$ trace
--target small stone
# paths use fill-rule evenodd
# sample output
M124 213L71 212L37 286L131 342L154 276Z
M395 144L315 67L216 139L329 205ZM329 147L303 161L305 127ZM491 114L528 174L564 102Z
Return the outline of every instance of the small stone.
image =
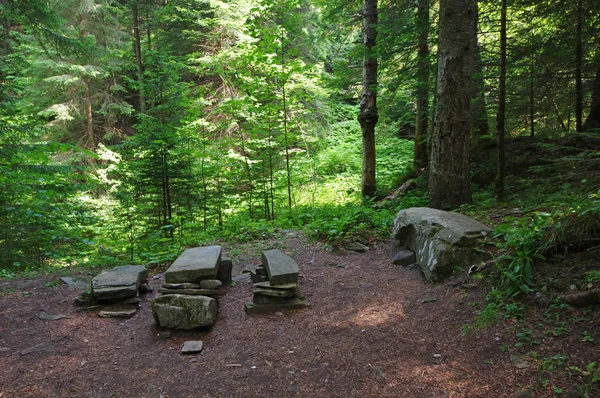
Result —
M138 310L132 309L134 310L114 311L101 311L99 312L99 316L107 318L129 318L133 316L137 311Z
M368 250L368 247L358 242L351 242L344 245L345 249L351 251L360 252L358 253L363 253Z
M44 320L59 320L67 317L66 315L60 314L52 315L54 314L41 313L38 317L39 319Z
M573 284L569 286L570 290L577 290L577 289L576 285Z
M181 353L187 354L198 353L202 351L203 347L203 341L186 341L183 346L181 350Z
M519 355L515 354L511 354L510 357L511 360L514 365L517 369L524 369L528 367L529 365L527 362L522 359Z
M200 285L195 283L166 283L162 285L162 288L171 289L196 289L200 288Z
M23 356L35 352L40 352L49 350L52 348L52 344L48 343L41 343L23 350L19 353Z
M443 358L442 357L442 355L440 354L434 354L433 357L439 359Z
M209 279L205 280L201 280L199 283L200 289L206 289L215 290L220 288L223 284L220 280L214 279Z
M433 298L425 298L421 300L421 303L432 303L437 301L437 299Z
M399 251L394 255L392 259L392 263L395 265L407 266L416 262L416 257L414 252L410 250L405 249Z
M300 389L298 386L290 386L287 390L287 392L296 394L297 393L301 390Z

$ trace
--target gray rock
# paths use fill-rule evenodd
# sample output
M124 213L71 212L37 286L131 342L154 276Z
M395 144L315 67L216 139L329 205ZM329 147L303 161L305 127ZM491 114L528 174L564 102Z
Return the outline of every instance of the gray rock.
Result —
M281 290L294 290L294 291L298 289L298 284L296 283L284 284L276 285L272 284L268 281L264 281L266 282L262 282L256 283L255 282L254 287L259 288L265 288Z
M253 291L254 295L258 295L274 297L285 298L295 296L293 295L297 292L294 290L271 289L263 288L258 288Z
M362 253L368 250L367 246L359 242L349 242L344 245L345 249L348 250L357 252Z
M393 236L399 243L415 253L417 261L427 280L432 281L451 275L455 266L466 266L488 258L490 254L476 250L479 240L490 235L493 230L483 224L464 215L430 208L410 208L399 211L394 221Z
M158 290L158 293L165 294L171 294L192 295L215 296L225 295L227 292L224 290L199 289L170 289L162 288Z
M84 290L88 289L90 287L90 283L89 280L85 280L77 279L70 277L60 277L60 281L61 279L70 289Z
M203 349L203 341L185 341L183 346L181 350L181 353L187 354L198 353L202 351Z
M138 311L136 310L124 310L122 311L100 311L98 315L102 317L109 318L129 318L133 316Z
M67 318L67 316L62 314L58 314L54 315L54 314L41 313L38 317L39 319L44 320L59 320L65 318Z
M394 255L392 259L392 263L395 265L407 266L416 262L416 257L414 252L410 250L405 249L399 251Z
M223 284L220 280L216 279L208 279L206 280L201 280L199 284L200 288L202 289L206 289L215 290L221 288Z
M219 266L217 273L216 279L220 280L223 285L227 286L231 285L232 279L232 268L233 266L231 258L223 257Z
M197 283L203 279L213 279L216 277L219 264L221 260L221 246L207 246L187 249L180 255L164 274L166 283Z
M162 285L163 288L172 289L196 289L200 288L200 285L196 283L166 283Z
M272 284L278 284L297 283L298 279L299 268L296 262L290 257L284 253L278 250L264 250L261 255L262 264L266 269L268 274L269 280Z
M53 345L50 343L41 343L23 350L20 353L22 356L30 354L30 353L47 351L53 348Z
M146 279L148 275L148 271L144 266L138 265L129 265L125 266L120 266L104 271L92 279L92 293L97 300L107 300L122 299L137 296L139 287Z
M218 302L213 298L205 296L198 296L175 294L157 296L152 302L152 313L157 324L164 328L188 330L212 326L216 320L218 309Z

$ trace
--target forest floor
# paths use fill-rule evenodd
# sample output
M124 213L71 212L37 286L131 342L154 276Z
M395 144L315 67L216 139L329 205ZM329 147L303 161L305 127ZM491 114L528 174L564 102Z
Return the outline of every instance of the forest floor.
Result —
M472 280L464 272L441 284L424 283L418 271L391 265L389 242L379 242L364 253L332 253L296 232L287 232L280 240L224 247L224 254L234 259L234 274L239 274L246 265L258 263L260 250L267 246L287 252L300 264L300 290L312 305L308 308L266 316L247 316L243 304L252 298L252 284L238 281L221 299L217 322L209 331L170 331L158 329L151 314L150 303L162 283L165 266L155 269L150 279L155 292L142 295L137 314L130 319L102 318L97 313L105 307L86 309L72 305L79 292L66 286L54 275L0 281L0 397L334 397L508 397L529 389L533 397L593 395L591 378L598 367L586 369L589 364L600 359L600 311L557 307L527 306L520 318L503 318L494 325L461 333L485 305L486 280ZM186 356L179 351L186 340L204 340L204 352ZM99 270L71 271L70 275L89 278ZM41 314L67 316L56 320L39 319Z

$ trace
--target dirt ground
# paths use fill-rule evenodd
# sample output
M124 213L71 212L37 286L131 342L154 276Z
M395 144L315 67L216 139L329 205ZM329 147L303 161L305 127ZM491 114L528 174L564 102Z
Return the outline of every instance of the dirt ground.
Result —
M535 328L537 310L524 320L503 319L500 324L461 335L463 327L472 322L485 297L484 282L463 284L456 283L464 274L444 283L431 285L422 281L418 271L391 265L389 242L380 242L365 253L330 253L298 234L290 234L278 247L292 256L301 267L300 290L311 304L310 308L266 316L249 316L244 313L244 303L252 298L252 284L239 282L221 299L217 323L209 330L184 332L162 330L156 326L150 308L151 300L164 280L161 267L149 278L155 292L142 295L137 314L128 319L102 318L97 313L105 307L83 309L72 304L79 293L51 276L0 281L0 397L320 397L507 397L530 388L534 397L580 394L587 375L574 369L600 359L599 311L573 311L567 334L551 335ZM259 262L261 243L251 247L230 249L224 246L224 254L234 258L234 274L238 274L246 265ZM179 351L186 340L204 340L205 348L201 354L183 355ZM544 359L564 354L566 363L549 369ZM57 320L40 319L41 314L67 315ZM532 330L527 342L519 330Z

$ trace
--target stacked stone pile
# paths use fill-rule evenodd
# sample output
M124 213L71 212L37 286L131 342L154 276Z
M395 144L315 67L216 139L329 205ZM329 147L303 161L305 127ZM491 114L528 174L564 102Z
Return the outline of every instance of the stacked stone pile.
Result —
M231 275L232 263L230 259L221 258L221 246L210 246L186 249L169 268L165 273L165 284L158 290L160 294L152 301L152 310L155 320L161 327L186 330L211 326L215 322L218 310L218 304L215 298L227 293L222 287L231 283Z
M258 267L252 277L254 283L253 298L251 301L245 304L245 310L247 314L260 314L271 313L285 309L298 309L307 307L309 305L299 290L298 285L298 277L299 269L297 263L290 257L278 250L267 250L262 252L261 260L262 262L262 267Z

